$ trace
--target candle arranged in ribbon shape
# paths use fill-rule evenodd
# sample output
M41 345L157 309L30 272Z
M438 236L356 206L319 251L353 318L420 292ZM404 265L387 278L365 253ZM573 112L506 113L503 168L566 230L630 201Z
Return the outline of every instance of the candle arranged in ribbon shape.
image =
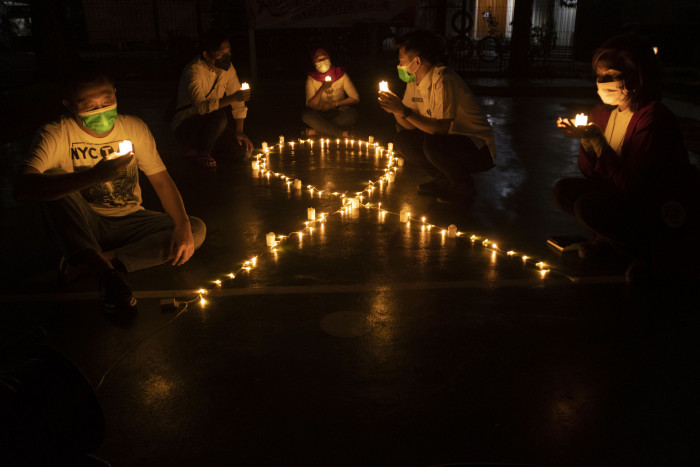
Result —
M576 127L581 126L586 126L588 118L587 115L583 114L576 114L574 124Z

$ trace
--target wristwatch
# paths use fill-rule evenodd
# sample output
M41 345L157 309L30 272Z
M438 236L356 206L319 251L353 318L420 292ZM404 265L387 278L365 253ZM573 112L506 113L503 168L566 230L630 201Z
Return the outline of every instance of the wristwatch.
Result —
M405 107L402 116L402 118L407 119L411 114L412 116L412 111L409 107Z

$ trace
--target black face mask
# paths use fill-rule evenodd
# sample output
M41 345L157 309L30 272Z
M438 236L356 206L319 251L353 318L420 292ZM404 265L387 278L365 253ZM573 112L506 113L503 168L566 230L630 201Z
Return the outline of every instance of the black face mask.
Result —
M231 65L231 56L229 55L224 55L220 58L215 60L214 62L214 66L221 69L225 71L228 70Z

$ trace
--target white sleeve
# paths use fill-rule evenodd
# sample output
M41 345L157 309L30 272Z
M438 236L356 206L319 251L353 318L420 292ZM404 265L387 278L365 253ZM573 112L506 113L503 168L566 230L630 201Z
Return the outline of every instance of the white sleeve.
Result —
M127 134L131 137L134 147L133 149L139 169L148 176L167 170L157 150L155 141L148 127L142 120L137 117L129 116L125 126Z
M56 135L57 124L49 124L43 126L34 136L26 159L24 165L34 168L42 173L50 169L58 168L60 165L60 135ZM69 144L65 144L64 150L70 151Z
M348 74L346 73L345 75L344 90L347 96L357 100L359 101L360 100L359 95L354 85L350 79Z
M241 84L234 67L232 65L231 69L227 72L226 95L229 96L234 94L241 89ZM244 101L235 101L231 103L232 114L235 119L245 119L247 115L247 108Z
M189 67L185 73L185 79L187 83L187 90L193 107L199 115L205 115L219 109L219 99L215 92L210 92L212 88L203 86L204 77L199 73L196 67Z

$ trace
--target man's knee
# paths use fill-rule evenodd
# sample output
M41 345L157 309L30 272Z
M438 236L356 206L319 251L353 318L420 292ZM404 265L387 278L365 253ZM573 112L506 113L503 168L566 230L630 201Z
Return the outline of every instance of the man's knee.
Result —
M190 216L190 224L194 242L195 249L198 249L203 243L205 239L206 235L206 224L200 219L196 217Z

